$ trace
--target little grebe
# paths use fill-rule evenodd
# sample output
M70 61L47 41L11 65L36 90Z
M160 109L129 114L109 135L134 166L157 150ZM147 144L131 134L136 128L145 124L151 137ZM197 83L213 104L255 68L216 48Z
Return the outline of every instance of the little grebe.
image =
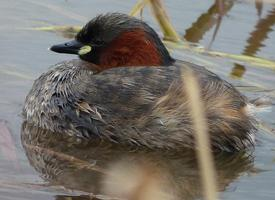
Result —
M61 53L77 54L82 58L56 64L55 68L41 75L35 82L26 99L23 111L24 117L26 121L42 128L62 134L66 134L88 140L99 138L125 145L133 145L155 149L169 149L178 150L184 148L194 148L194 132L188 106L188 99L184 90L184 83L182 79L186 73L187 69L192 69L199 83L212 146L214 150L236 151L245 149L253 145L254 120L248 114L246 108L248 104L247 100L231 85L203 67L186 62L173 59L154 30L142 21L124 14L113 13L105 15L101 15L91 20L77 35L74 41L52 47L51 50Z

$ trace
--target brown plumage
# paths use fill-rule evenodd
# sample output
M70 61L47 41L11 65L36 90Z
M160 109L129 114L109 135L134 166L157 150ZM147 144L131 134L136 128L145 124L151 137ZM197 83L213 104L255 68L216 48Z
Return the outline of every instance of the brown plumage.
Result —
M218 150L233 151L245 149L253 143L252 137L254 129L253 120L246 112L247 100L231 85L203 67L182 61L175 61L169 54L153 30L143 22L125 15L117 14L110 14L105 16L101 16L88 23L76 38L78 47L91 45L93 51L80 55L80 58L87 61L74 60L57 64L55 68L43 74L35 82L32 89L26 99L23 113L26 120L42 128L63 134L72 135L87 140L93 140L93 138L99 138L123 145L134 145L138 147L146 147L152 149L168 149L179 150L183 148L194 148L194 134L189 109L189 102L184 89L184 79L187 69L192 69L199 83L213 149ZM119 59L130 65L129 67L118 67L116 62L107 69L101 60L103 53L106 60L114 58L112 53L106 57L106 51L115 40L126 32L138 30L136 26L143 28L149 41L158 48L159 59L146 59L149 55L138 56L135 62L131 63L129 59L129 54L120 54ZM90 36L97 37L95 33L90 33L98 28L99 36L103 37L101 32L116 27L115 21L118 26L112 36L108 35L101 38L103 46L99 47L94 45ZM55 51L69 53L75 52L76 46L75 42L72 49L59 50L60 46L52 48ZM115 50L123 48L118 44L112 47L112 52L121 52ZM161 61L161 66L156 66L155 60ZM112 25L106 24L106 20L112 21L114 18ZM136 62L143 66L134 66ZM130 50L126 44L125 49ZM128 22L132 26L126 26ZM101 21L103 27L99 26Z

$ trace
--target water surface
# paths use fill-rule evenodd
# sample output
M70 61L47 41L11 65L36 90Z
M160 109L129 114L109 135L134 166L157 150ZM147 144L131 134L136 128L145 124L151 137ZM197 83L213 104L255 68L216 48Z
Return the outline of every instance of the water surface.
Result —
M148 163L155 170L164 171L166 175L160 178L164 185L172 185L177 195L182 198L195 199L200 197L200 192L198 178L198 170L194 167L196 163L192 155L180 155L166 156L150 153L134 153L121 150L115 150L110 152L103 147L78 151L79 146L68 147L64 143L64 148L53 149L64 154L54 154L46 150L54 144L34 140L31 146L26 145L26 138L20 136L21 132L21 111L24 99L35 79L52 65L63 60L75 58L74 56L53 54L47 50L48 46L68 40L59 33L33 30L34 28L57 25L83 25L89 19L101 13L117 11L127 13L131 10L136 1L92 0L16 0L10 1L0 0L0 133L0 200L42 199L48 200L57 199L65 199L70 196L76 199L91 199L87 194L102 194L102 183L106 169L113 163L124 160L137 166L144 162ZM228 156L216 156L219 179L219 188L221 199L274 199L275 193L275 137L267 131L275 128L275 85L275 70L221 57L214 57L197 53L187 49L185 50L171 50L175 57L187 60L205 66L238 87L241 91L251 99L261 96L268 96L274 104L265 112L259 112L257 116L258 120L265 124L265 129L260 129L257 134L257 144L251 156L240 155ZM213 43L211 42L220 14L215 1L185 0L166 1L167 10L176 29L184 39L190 42L216 51L260 57L275 61L275 4L268 3L256 4L252 1L225 1L221 23ZM98 167L94 170L86 166L76 166L69 162L65 155L74 156ZM144 11L144 19L161 34L160 30L148 10ZM37 149L33 147L41 143L41 147ZM24 131L31 131L26 126Z

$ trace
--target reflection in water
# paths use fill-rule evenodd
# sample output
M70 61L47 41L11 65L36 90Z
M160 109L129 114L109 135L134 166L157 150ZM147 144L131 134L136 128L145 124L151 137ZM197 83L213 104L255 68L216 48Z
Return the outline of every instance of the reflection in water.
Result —
M258 17L261 17L262 13L263 5L263 0L255 0L255 7L257 11Z
M267 37L268 39L268 33L273 30L272 29L271 27L275 24L275 6L274 4L273 8L268 14L265 18L260 18L255 26L255 30L250 33L250 37L247 40L247 44L244 49L242 54L245 55L251 56L255 56L256 54L260 49L263 45L264 47L263 42ZM244 74L246 70L245 65L235 64L231 72L231 76L241 78Z
M149 193L160 199L198 199L201 195L199 173L194 152L184 152L173 154L166 152L145 152L122 149L119 147L97 141L91 144L83 144L74 138L70 138L61 134L49 132L32 126L23 122L21 136L23 145L30 163L41 175L44 179L54 185L62 185L69 189L73 189L95 194L102 194L110 196L115 196L130 199L150 199L145 197L143 193ZM242 173L251 169L253 165L251 157L243 153L235 154L227 154L223 153L215 156L215 162L217 171L219 187L219 191L223 191L233 181ZM70 199L95 199L94 197L88 196L75 196ZM67 199L68 196L57 196L56 199Z
M243 65L236 63L234 63L234 67L233 67L231 72L230 75L232 78L241 78L244 74L246 70L246 67Z
M58 195L57 197L56 195L56 200L97 200L97 198L92 197L88 195L74 196Z
M197 21L192 24L192 27L191 27L184 32L186 32L184 36L185 39L190 42L198 43L203 37L206 32L210 30L213 26L219 22L218 17L216 16L221 16L219 6L219 0L216 0L214 4L209 8L207 12L202 14L197 20ZM224 15L233 7L234 3L234 1L232 0L225 0L223 3L223 12L222 14Z
M191 27L186 30L184 37L187 41L197 43L202 39L206 32L210 30L215 24L216 26L213 36L209 45L210 48L214 40L219 28L223 15L224 15L231 10L235 2L231 0L226 0L222 1L223 5L222 9L223 13L220 13L221 8L220 7L221 2L218 0L216 0L214 4L209 8L207 12L202 14L197 20L197 21L193 23ZM269 32L273 30L271 28L275 23L275 5L274 7L265 18L259 18L258 22L255 27L254 31L250 33L250 37L247 40L247 46L244 48L243 55L254 56L257 52L263 46L263 41L266 39ZM244 74L246 70L245 66L240 64L235 64L230 75L233 77L241 78ZM255 6L257 10L259 16L261 16L263 5L262 0L255 0Z
M275 6L274 4L273 8L268 14L265 18L260 18L255 26L255 30L254 31L250 33L250 37L247 40L247 44L248 44L244 49L243 54L252 56L256 54L259 49L264 46L263 43L263 41L269 36L267 36L270 31L272 31L272 28L271 28L275 23Z

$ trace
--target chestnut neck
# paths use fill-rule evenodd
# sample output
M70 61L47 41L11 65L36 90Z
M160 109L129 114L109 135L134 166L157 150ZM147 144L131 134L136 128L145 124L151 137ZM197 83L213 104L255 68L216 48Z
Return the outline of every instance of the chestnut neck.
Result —
M154 38L147 34L144 30L140 29L136 29L130 31L124 32L117 36L107 47L103 48L99 57L99 65L103 70L109 68L125 66L153 66L170 65L175 61L170 56L167 50L160 40L159 38Z

